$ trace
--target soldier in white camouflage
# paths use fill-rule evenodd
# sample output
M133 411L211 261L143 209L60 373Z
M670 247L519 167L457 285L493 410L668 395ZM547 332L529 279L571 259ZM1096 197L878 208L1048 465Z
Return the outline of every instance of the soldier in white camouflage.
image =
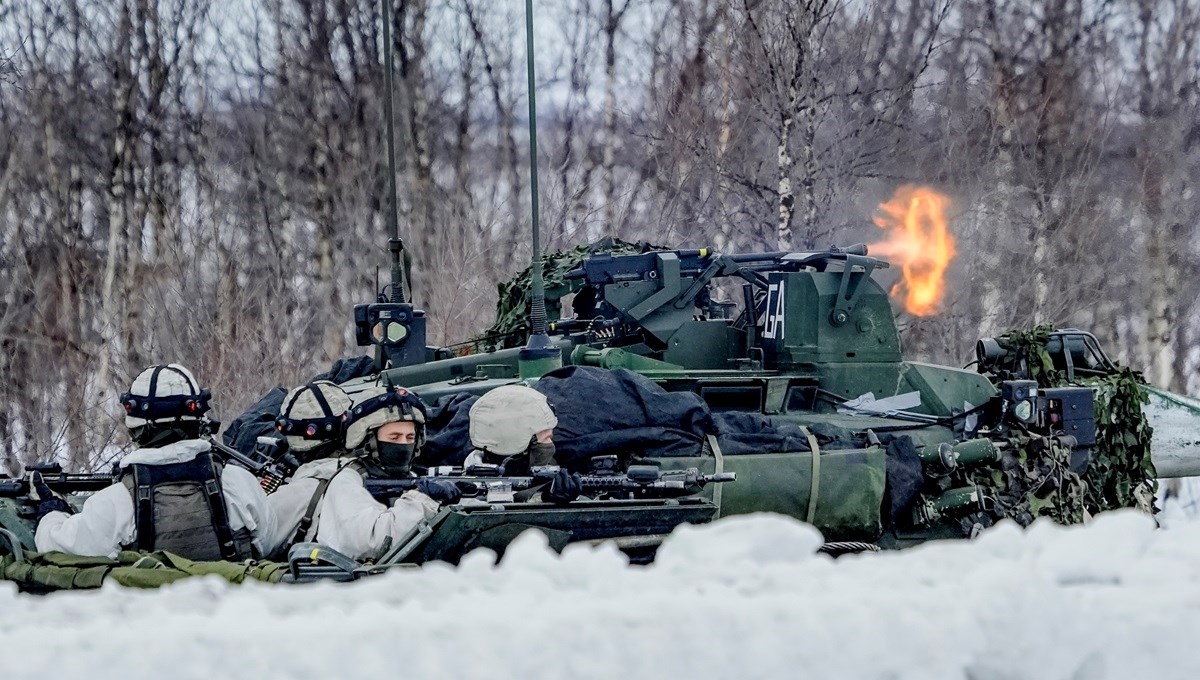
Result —
M328 456L303 464L289 482L269 497L280 517L281 545L313 540L358 560L375 559L419 522L435 515L442 504L457 502L462 497L457 487L447 480L425 479L387 505L376 500L363 485L367 476L392 479L412 477L411 464L425 436L425 412L420 400L408 390L376 387L363 391L355 405L344 391L331 382L323 381L296 388L286 397L277 427L287 436L290 450L317 450Z
M136 448L121 460L122 480L86 499L80 512L72 514L70 506L53 494L36 472L30 474L30 486L41 500L35 542L38 550L115 558L121 549L166 550L194 560L242 560L260 557L273 551L276 517L258 480L242 467L224 466L211 454L211 444L201 437L210 425L204 414L209 410L209 391L200 387L189 369L177 364L151 366L139 374L121 400L127 414L125 421Z

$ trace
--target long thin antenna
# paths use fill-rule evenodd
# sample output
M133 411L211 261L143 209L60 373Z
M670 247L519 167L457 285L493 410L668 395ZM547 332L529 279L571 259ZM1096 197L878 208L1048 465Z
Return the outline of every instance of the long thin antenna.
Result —
M526 28L529 128L532 250L531 259L531 331L526 347L519 353L519 368L522 377L538 377L562 365L562 350L551 342L547 334L547 322L540 242L536 97L534 52L533 9L532 0L526 0Z
M389 219L391 223L392 236L389 240L389 249L392 254L391 287L391 301L396 304L405 302L404 286L405 284L402 257L404 247L400 234L398 207L397 175L394 134L393 93L393 72L394 68L392 36L391 4L393 0L381 0L383 29L385 85L385 131L387 152L388 196Z
M547 325L540 243L537 131L536 96L532 0L526 0L526 27L529 127L532 242L531 281L532 292L531 335L546 335Z

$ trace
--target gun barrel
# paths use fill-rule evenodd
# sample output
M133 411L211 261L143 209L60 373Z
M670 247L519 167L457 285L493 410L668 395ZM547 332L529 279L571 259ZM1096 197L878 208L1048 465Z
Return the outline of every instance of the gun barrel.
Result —
M781 258L789 254L787 251L775 251L777 252L759 253L735 253L727 256L729 260L738 263L763 262L776 262Z
M391 480L369 479L364 482L365 487L373 496L380 497L393 497L401 495L405 492L416 487L417 479L401 479Z
M702 484L711 483L719 483L734 482L737 478L735 472L724 472L710 475L702 475L698 481Z
M43 476L43 480L50 489L59 493L74 493L99 491L115 483L118 479L111 475L58 473ZM7 478L0 481L0 496L9 497L23 496L29 493L28 482L24 479Z
M269 465L264 462L255 461L248 456L237 449L227 445L214 437L209 439L211 445L215 451L223 455L233 462L253 473L257 475L261 474Z
M487 495L489 482L508 481L511 485L512 490L517 491L529 488L532 484L532 479L525 477L485 477L468 478L457 476L446 476L442 479L453 482L464 496L471 497ZM388 499L397 497L409 490L417 488L418 478L391 480L369 479L365 481L365 487L371 495L379 499Z

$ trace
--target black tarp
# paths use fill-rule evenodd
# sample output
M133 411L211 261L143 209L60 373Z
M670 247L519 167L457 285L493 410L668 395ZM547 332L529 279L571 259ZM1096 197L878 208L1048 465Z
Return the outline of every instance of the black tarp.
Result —
M369 356L343 358L335 361L329 370L313 377L309 382L314 382L318 380L328 380L339 384L374 373L374 358Z
M717 433L716 425L706 403L696 393L668 392L644 376L624 369L608 370L588 367L568 366L544 375L533 387L547 396L559 420L555 433L555 443L560 463L575 468L587 468L591 456L617 455L626 460L631 453L652 457L700 455L705 435Z
M724 455L741 455L768 452L801 452L810 450L808 439L798 424L752 412L730 411L712 414L718 428L718 443ZM859 448L861 438L848 430L825 424L814 424L807 428L816 437L819 447L824 450Z
M468 435L469 415L469 408L480 397L464 393L441 398L428 410L427 433L427 440L416 463L424 465L445 465L460 466L472 449Z
M551 372L535 383L534 388L546 395L560 421L554 433L558 460L568 467L585 470L591 457L605 455L652 457L700 457L705 437L714 434L725 455L810 450L808 440L798 425L754 413L738 412L713 413L699 396L691 392L668 392L651 380L632 371L570 366ZM458 395L441 399L430 409L429 438L421 460L426 465L460 465L470 450L468 413L477 396ZM814 425L810 429L823 449L855 448L858 444L852 432L827 425Z
M226 444L247 454L253 453L257 438L261 436L277 436L274 422L280 412L287 390L277 386L264 395L242 414L229 423L221 435ZM315 376L308 381L329 380L338 384L371 374L373 367L373 358L368 356L342 358L334 362L328 371Z
M923 467L912 439L907 434L883 439L887 446L885 502L884 507L886 514L885 520L890 526L916 499L924 483Z

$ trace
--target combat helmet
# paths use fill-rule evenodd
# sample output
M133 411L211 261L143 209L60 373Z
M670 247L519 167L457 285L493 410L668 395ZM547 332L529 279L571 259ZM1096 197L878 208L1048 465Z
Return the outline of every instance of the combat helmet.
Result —
M287 438L289 449L294 452L308 454L309 458L330 453L341 446L349 417L349 410L352 405L351 399L338 385L326 380L320 380L291 389L284 399L280 414L276 421L276 429Z
M369 449L375 432L384 425L391 422L414 422L416 436L415 447L418 451L426 439L425 427L427 416L424 404L413 392L401 387L391 388L377 386L364 391L352 409L350 421L346 431L346 448L352 450L366 445Z
M204 415L209 410L210 392L206 389L200 388L193 374L184 366L172 363L147 367L135 378L128 391L120 396L120 401L126 413L125 422L135 442L145 445L148 438L156 431L171 429L185 430L190 436L199 436L201 425L205 422Z
M558 420L544 395L531 388L521 385L505 385L489 391L474 403L470 410L469 434L473 446L483 451L503 456L515 455L526 451L537 433L557 426Z
M427 416L424 405L416 395L404 388L376 386L364 391L359 397L352 410L345 443L348 450L360 450L369 469L377 469L387 476L410 476L413 462L426 437L425 427ZM410 443L399 441L377 441L377 433L383 426L397 422L412 422L414 441Z

